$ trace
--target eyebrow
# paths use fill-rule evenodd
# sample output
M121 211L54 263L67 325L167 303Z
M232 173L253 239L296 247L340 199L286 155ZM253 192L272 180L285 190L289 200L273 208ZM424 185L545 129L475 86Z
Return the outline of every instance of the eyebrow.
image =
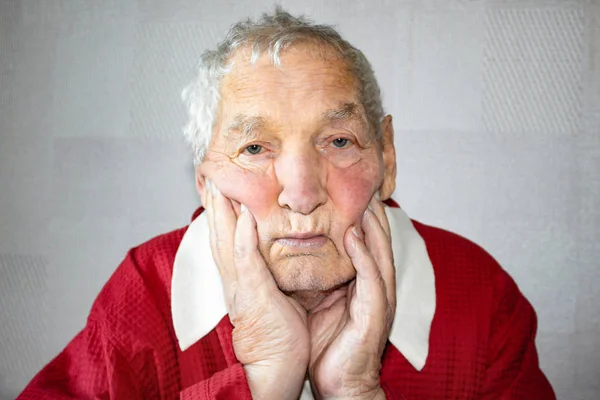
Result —
M250 140L256 137L255 129L267 125L267 120L260 116L247 116L243 114L237 114L233 121L226 130L227 136L233 135L233 133L241 133L239 139Z
M256 129L264 127L268 125L268 120L260 116L249 116L242 114L238 114L226 130L227 137L234 134L240 134L237 139L242 139L248 141L256 138ZM320 119L322 123L330 123L336 121L359 121L366 126L366 122L360 108L356 103L349 102L343 104L341 108L330 109L323 112Z
M337 109L331 109L324 112L321 119L326 122L340 120L362 120L362 115L359 107L356 103L350 102L348 103L344 103L342 107Z

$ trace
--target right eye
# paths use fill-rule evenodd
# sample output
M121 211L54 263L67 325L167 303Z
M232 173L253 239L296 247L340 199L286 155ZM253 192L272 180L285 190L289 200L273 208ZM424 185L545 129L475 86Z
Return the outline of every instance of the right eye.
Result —
M244 152L246 152L252 155L256 155L261 153L263 149L264 148L260 145L255 144L247 146L244 150Z

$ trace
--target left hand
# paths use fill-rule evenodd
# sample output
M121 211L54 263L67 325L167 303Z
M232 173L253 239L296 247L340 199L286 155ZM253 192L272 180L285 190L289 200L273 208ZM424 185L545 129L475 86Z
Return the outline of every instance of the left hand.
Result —
M388 339L395 312L396 302L395 271L391 246L389 225L382 203L374 197L362 218L362 230L355 226L349 228L345 234L344 243L347 252L356 270L356 279L347 286L331 294L308 317L308 325L311 336L311 352L309 366L309 375L313 391L317 398L328 398L363 399L386 398L380 386L380 371L382 354Z

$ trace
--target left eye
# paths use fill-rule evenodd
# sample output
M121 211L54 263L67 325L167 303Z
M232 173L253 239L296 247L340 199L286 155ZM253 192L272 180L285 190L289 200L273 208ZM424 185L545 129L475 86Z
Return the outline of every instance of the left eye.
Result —
M261 152L263 148L261 145L252 144L254 145L247 146L245 149L249 154L254 155L261 153Z
M335 147L339 148L343 148L347 146L349 142L349 140L345 138L337 138L332 141L332 143Z

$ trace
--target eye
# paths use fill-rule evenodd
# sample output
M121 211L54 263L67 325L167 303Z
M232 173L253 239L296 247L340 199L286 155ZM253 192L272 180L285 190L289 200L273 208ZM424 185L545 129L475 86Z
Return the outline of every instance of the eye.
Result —
M253 144L254 145L250 145L245 148L244 151L247 151L249 154L254 155L258 154L262 152L263 148L261 145Z
M348 139L344 138L337 138L332 141L333 146L337 148L345 148L350 142Z

